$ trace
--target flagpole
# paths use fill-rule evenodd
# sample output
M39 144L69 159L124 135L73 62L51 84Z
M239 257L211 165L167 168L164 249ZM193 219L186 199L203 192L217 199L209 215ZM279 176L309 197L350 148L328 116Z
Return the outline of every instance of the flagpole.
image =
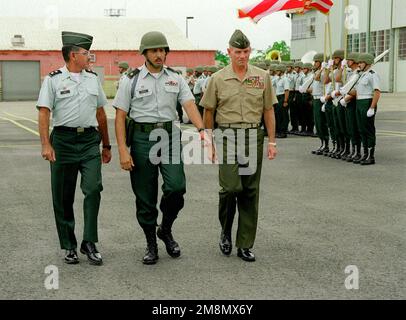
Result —
M348 56L348 27L347 14L347 9L349 6L349 0L345 0L344 11L344 18L345 16L344 23L344 36L343 34L344 40L344 59L346 60ZM345 83L347 78L347 69L345 66L343 73L343 81L341 82Z
M332 45L330 21L330 16L328 12L327 15L327 22L329 45L329 51L330 59L333 59L332 54ZM332 84L333 90L335 89L335 85L334 68L332 71Z
M326 60L327 50L327 22L325 22L324 42L324 55L323 62L327 61ZM326 93L326 89L324 83L323 84L323 95L324 97ZM320 75L320 81L322 80L322 76L324 71L322 67Z

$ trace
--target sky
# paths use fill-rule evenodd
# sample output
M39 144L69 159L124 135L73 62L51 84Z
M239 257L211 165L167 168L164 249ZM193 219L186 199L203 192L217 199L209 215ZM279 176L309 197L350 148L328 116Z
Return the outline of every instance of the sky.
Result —
M193 20L188 20L189 39L196 48L203 49L215 49L225 52L231 35L235 29L240 29L250 38L252 49L263 50L277 41L284 40L290 45L291 31L290 19L282 12L271 15L264 18L256 24L249 19L238 19L237 14L237 9L261 1L259 0L113 0L8 0L0 0L0 16L31 17L45 17L48 12L56 10L61 17L104 17L104 9L112 8L116 9L125 8L127 18L167 18L172 19L181 31L186 35L186 16L194 16Z

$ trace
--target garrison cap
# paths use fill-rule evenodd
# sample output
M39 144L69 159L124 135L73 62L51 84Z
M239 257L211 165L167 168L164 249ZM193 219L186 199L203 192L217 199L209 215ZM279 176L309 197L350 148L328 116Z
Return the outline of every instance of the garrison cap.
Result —
M229 41L229 45L232 47L240 49L245 49L249 47L250 46L250 42L248 38L244 35L242 31L237 29L238 30L235 30L231 37Z
M75 46L80 47L84 49L89 50L92 44L93 38L92 36L85 34L67 31L62 31L62 42L64 46L67 45Z
M124 61L120 61L122 62L119 62L118 67L126 69L130 68L129 67L129 66L128 62Z

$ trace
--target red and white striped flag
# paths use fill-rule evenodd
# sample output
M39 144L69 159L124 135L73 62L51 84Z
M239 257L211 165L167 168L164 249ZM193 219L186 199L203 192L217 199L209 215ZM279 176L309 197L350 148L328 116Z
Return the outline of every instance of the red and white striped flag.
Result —
M305 13L307 10L315 9L325 14L328 14L330 10L333 5L333 1L329 0L304 0L304 9Z
M279 11L290 10L294 9L303 8L303 0L264 0L260 2L260 3L248 6L242 9L238 9L239 18L251 17L250 18L257 22L262 18L268 15Z

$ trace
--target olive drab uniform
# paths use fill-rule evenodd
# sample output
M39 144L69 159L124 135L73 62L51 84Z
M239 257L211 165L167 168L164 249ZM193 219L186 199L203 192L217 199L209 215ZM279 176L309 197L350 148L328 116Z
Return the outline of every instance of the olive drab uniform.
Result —
M225 235L231 242L231 229L237 204L239 213L238 226L236 241L236 245L239 249L250 248L254 245L257 227L259 196L259 190L263 153L264 132L260 127L264 109L271 109L276 102L269 73L256 67L249 65L244 80L240 80L233 70L232 64L214 74L200 103L206 110L216 110L216 121L222 134L228 138L223 139L216 134L216 141L219 159L223 160L219 165L219 181L220 185L219 198L219 219L222 229L222 236ZM255 146L256 159L251 161L248 168L238 160L239 155L235 153L235 147L238 142L236 136L238 129L243 130L245 137L243 143L246 151ZM249 41L241 31L237 30L230 39L230 46L244 49L249 47ZM246 169L246 175L240 175L240 169ZM248 135L251 129L254 135Z
M55 152L56 161L50 163L52 196L57 229L61 248L69 250L77 248L77 242L74 231L75 223L73 206L78 172L81 174L81 188L84 195L83 209L84 217L84 225L83 240L94 243L98 242L97 220L102 191L101 158L100 149L101 135L97 129L98 125L96 114L97 108L103 107L108 103L97 75L89 70L83 70L77 77L73 76L65 66L50 73L43 81L36 108L46 107L51 111L53 126L50 138L51 144ZM71 44L89 49L93 37L77 33L63 32L62 38L64 45L69 41L76 40ZM84 38L89 40L85 45L81 42Z
M303 119L303 125L305 132L306 136L313 136L314 134L314 127L313 104L313 98L311 94L307 92L302 93ZM312 68L313 68L312 64L308 63L303 65L303 69L307 69L308 71L306 75L305 73L303 77L302 84L303 84L313 77Z
M276 138L286 138L286 123L288 123L288 115L287 108L283 106L284 101L285 97L286 81L286 76L284 73L287 68L283 65L276 66L276 70L280 72L280 76L276 76L275 84L276 86L276 95L278 103L274 110L275 114L276 128Z
M368 165L375 164L375 158L374 156L375 152L376 140L375 117L378 107L377 105L372 115L367 115L372 103L375 90L380 91L380 80L379 76L375 70L369 68L368 70L364 71L356 85L355 89L357 94L356 99L356 111L358 126L364 151L363 157L360 161L361 165ZM365 63L368 65L372 65L374 61L374 57L369 54L360 54L358 59L359 63Z

